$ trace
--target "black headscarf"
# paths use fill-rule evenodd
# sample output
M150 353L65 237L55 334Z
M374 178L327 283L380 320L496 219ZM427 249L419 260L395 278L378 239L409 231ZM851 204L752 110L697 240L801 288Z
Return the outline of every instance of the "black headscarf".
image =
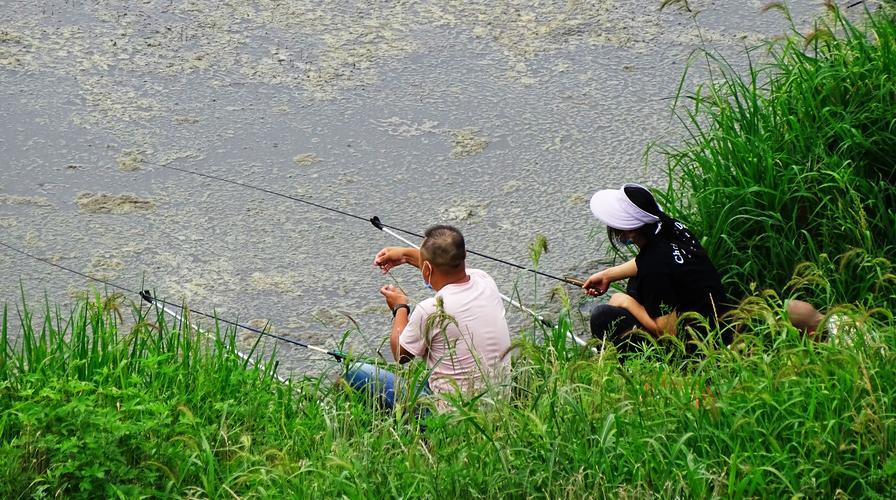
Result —
M650 191L640 185L626 185L623 190L631 202L644 211L659 218L659 222L645 226L648 231L652 230L652 234L678 246L679 250L692 257L705 257L707 253L691 231L679 221L669 216L662 211Z

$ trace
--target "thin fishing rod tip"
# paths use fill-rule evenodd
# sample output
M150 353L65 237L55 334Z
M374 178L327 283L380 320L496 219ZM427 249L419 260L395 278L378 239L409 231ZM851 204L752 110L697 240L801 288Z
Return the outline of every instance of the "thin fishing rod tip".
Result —
M154 299L150 291L148 290L142 290L139 294L142 299L147 302L151 304L153 303Z
M382 231L383 229L383 225L381 221L378 216L374 216L369 219L369 220L373 226Z

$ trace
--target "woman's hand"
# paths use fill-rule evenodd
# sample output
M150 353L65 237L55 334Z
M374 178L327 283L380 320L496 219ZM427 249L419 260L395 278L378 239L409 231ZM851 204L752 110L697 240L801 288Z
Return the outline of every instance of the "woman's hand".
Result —
M604 295L612 282L610 275L609 270L604 270L590 276L584 283L582 287L585 293L592 296Z
M592 296L596 296L603 295L608 289L611 283L624 279L628 279L637 275L637 266L636 261L634 258L622 264L612 267L603 270L590 276L585 282L582 287L585 292Z

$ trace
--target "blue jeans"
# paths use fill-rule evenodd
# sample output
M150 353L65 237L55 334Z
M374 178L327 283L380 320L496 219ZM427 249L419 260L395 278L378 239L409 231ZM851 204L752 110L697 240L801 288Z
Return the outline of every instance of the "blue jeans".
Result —
M374 398L383 408L393 409L396 401L408 401L408 383L390 371L374 365L365 363L354 363L348 370L344 377L349 386L358 391L366 391L369 397ZM417 381L414 389L415 397L423 394L428 395L433 393L427 380Z

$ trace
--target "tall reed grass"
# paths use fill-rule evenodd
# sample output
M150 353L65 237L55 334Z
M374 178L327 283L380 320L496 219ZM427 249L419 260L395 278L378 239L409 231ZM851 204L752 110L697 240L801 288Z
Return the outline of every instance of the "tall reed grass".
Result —
M896 331L892 315L879 311L858 311L852 328L876 332L872 343L862 335L851 350L808 341L781 319L780 302L772 297L754 300L743 320L751 333L733 349L701 348L701 358L688 358L674 345L657 347L620 365L611 350L596 355L566 343L569 322L565 313L543 344L520 340L511 399L480 403L491 396L451 399L452 411L418 419L408 407L386 414L339 382L325 377L282 383L274 377L272 358L252 367L234 353L233 334L212 328L211 340L188 327L133 309L133 326L121 331L120 297L96 297L65 314L46 310L45 320L32 326L32 313L23 306L20 325L14 328L4 314L0 364L0 497L26 496L353 497L413 496L450 497L739 496L892 496L896 491L896 367L891 349Z
M706 53L704 58L712 71L710 81L688 94L680 87L677 102L689 103L677 112L689 135L683 144L663 149L668 164L669 180L667 192L662 194L666 208L693 227L731 287L741 296L766 288L783 289L800 263L808 262L826 268L832 259L851 263L838 269L843 286L817 293L804 289L807 297L823 303L854 302L896 305L892 265L888 261L896 252L896 31L892 15L880 12L863 17L860 27L852 22L830 3L828 15L808 34L797 33L772 45L744 71L738 72L722 56ZM878 276L886 276L881 294L869 294L868 287L850 285L879 281Z

